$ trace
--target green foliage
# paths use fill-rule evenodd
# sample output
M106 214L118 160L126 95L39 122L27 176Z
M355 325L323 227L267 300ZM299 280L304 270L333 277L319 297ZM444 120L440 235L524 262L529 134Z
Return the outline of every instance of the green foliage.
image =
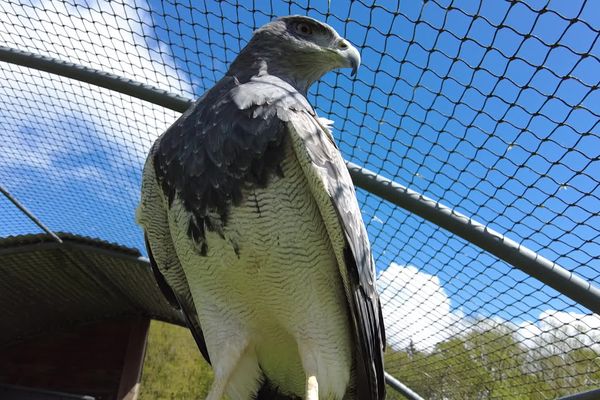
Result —
M519 345L508 330L500 329L473 331L438 344L431 353L418 352L411 344L405 351L395 351L388 349L386 356L386 368L402 382L427 399L504 399L533 400L552 399L565 395L600 387L600 355L588 348L570 349L563 349L555 354L543 348L532 351ZM388 400L404 399L405 398L389 389Z
M161 322L153 321L150 327L139 398L141 400L182 400L205 399L213 379L212 370L202 357L189 331L181 327Z
M600 356L589 348L569 349L557 346L531 351L519 345L508 330L492 329L479 331L474 330L465 335L452 338L437 345L433 352L427 353L419 351L412 344L404 351L386 350L386 362L388 371L425 398L435 400L505 399L528 400L543 400L600 387ZM139 400L204 399L214 378L210 367L202 358L188 330L177 326L159 322L152 322L150 331ZM389 388L387 400L403 400L402 396Z

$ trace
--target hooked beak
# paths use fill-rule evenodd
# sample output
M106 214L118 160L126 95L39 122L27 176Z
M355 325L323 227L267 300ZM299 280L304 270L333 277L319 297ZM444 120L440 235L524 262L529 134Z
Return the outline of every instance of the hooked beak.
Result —
M352 68L351 76L355 76L359 67L361 63L361 59L360 54L356 48L350 44L347 40L343 39L339 39L336 45L337 51L342 57L342 67Z

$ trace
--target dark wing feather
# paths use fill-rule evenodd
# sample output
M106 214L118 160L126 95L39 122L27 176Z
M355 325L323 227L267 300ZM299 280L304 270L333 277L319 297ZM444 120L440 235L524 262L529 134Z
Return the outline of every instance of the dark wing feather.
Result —
M199 349L206 361L211 363L191 293L185 274L177 256L169 226L167 214L168 210L166 194L161 191L153 163L156 147L156 143L151 150L145 165L142 180L141 200L137 212L137 222L144 227L144 237L150 263L156 282L166 299L177 309L181 311L184 321L190 330Z
M195 341L204 359L210 364L210 359L204 338L203 332L195 316L195 310L190 310L190 308L184 300L180 298L167 282L164 276L160 271L152 253L147 234L144 234L145 243L149 258L151 268L157 283L164 296L171 305L182 312L186 324L190 330Z
M156 282L161 292L170 305L178 310L181 310L181 306L174 291L169 285L166 280L164 276L160 271L156 262L153 256L149 243L147 234L145 232L144 236L145 244L149 258L150 266L154 276Z
M298 93L292 88L266 83L257 77L241 84L235 77L227 76L202 97L167 130L155 144L152 156L156 175L170 207L176 196L180 199L184 207L190 214L188 234L196 243L201 255L206 255L205 231L210 230L222 234L231 207L240 204L244 188L251 187L265 187L271 178L281 172L280 164L284 155L283 149L285 128L284 122L276 115L281 106L289 106L296 101L288 92Z
M344 162L327 128L321 125L311 111L294 112L288 127L296 154L306 175L332 240L338 261L346 269L341 271L346 289L351 316L351 321L354 326L354 337L357 348L356 359L356 380L355 389L357 397L362 400L380 400L385 398L385 386L383 353L385 346L385 335L380 303L376 288L374 265L367 233L360 212L351 178ZM336 235L341 230L343 234L340 249L336 249Z

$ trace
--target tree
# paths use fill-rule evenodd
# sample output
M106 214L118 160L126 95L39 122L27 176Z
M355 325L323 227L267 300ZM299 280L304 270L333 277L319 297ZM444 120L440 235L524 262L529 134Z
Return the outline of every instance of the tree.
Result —
M395 351L389 348L386 354L386 368L401 381L425 398L436 400L471 399L498 399L543 400L600 387L600 355L589 347L569 348L563 344L549 343L551 351L543 351L526 348L514 340L514 336L507 326L497 325L492 328L480 329L474 328L462 335L456 336L438 344L430 352L418 351L413 342L403 351ZM390 389L388 399L404 399Z

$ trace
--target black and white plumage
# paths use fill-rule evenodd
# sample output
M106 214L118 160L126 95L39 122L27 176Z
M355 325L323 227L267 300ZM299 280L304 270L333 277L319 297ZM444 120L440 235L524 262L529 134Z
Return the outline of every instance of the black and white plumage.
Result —
M311 84L332 69L344 67L358 68L360 53L329 26L306 16L282 17L260 28L234 61L226 76L184 113L154 144L145 164L138 221L144 229L155 276L168 299L182 311L204 357L211 363L216 377L207 399L216 400L226 394L232 399L345 399L378 400L385 398L383 363L384 327L374 279L374 265L351 179L327 125L318 117L304 96Z

